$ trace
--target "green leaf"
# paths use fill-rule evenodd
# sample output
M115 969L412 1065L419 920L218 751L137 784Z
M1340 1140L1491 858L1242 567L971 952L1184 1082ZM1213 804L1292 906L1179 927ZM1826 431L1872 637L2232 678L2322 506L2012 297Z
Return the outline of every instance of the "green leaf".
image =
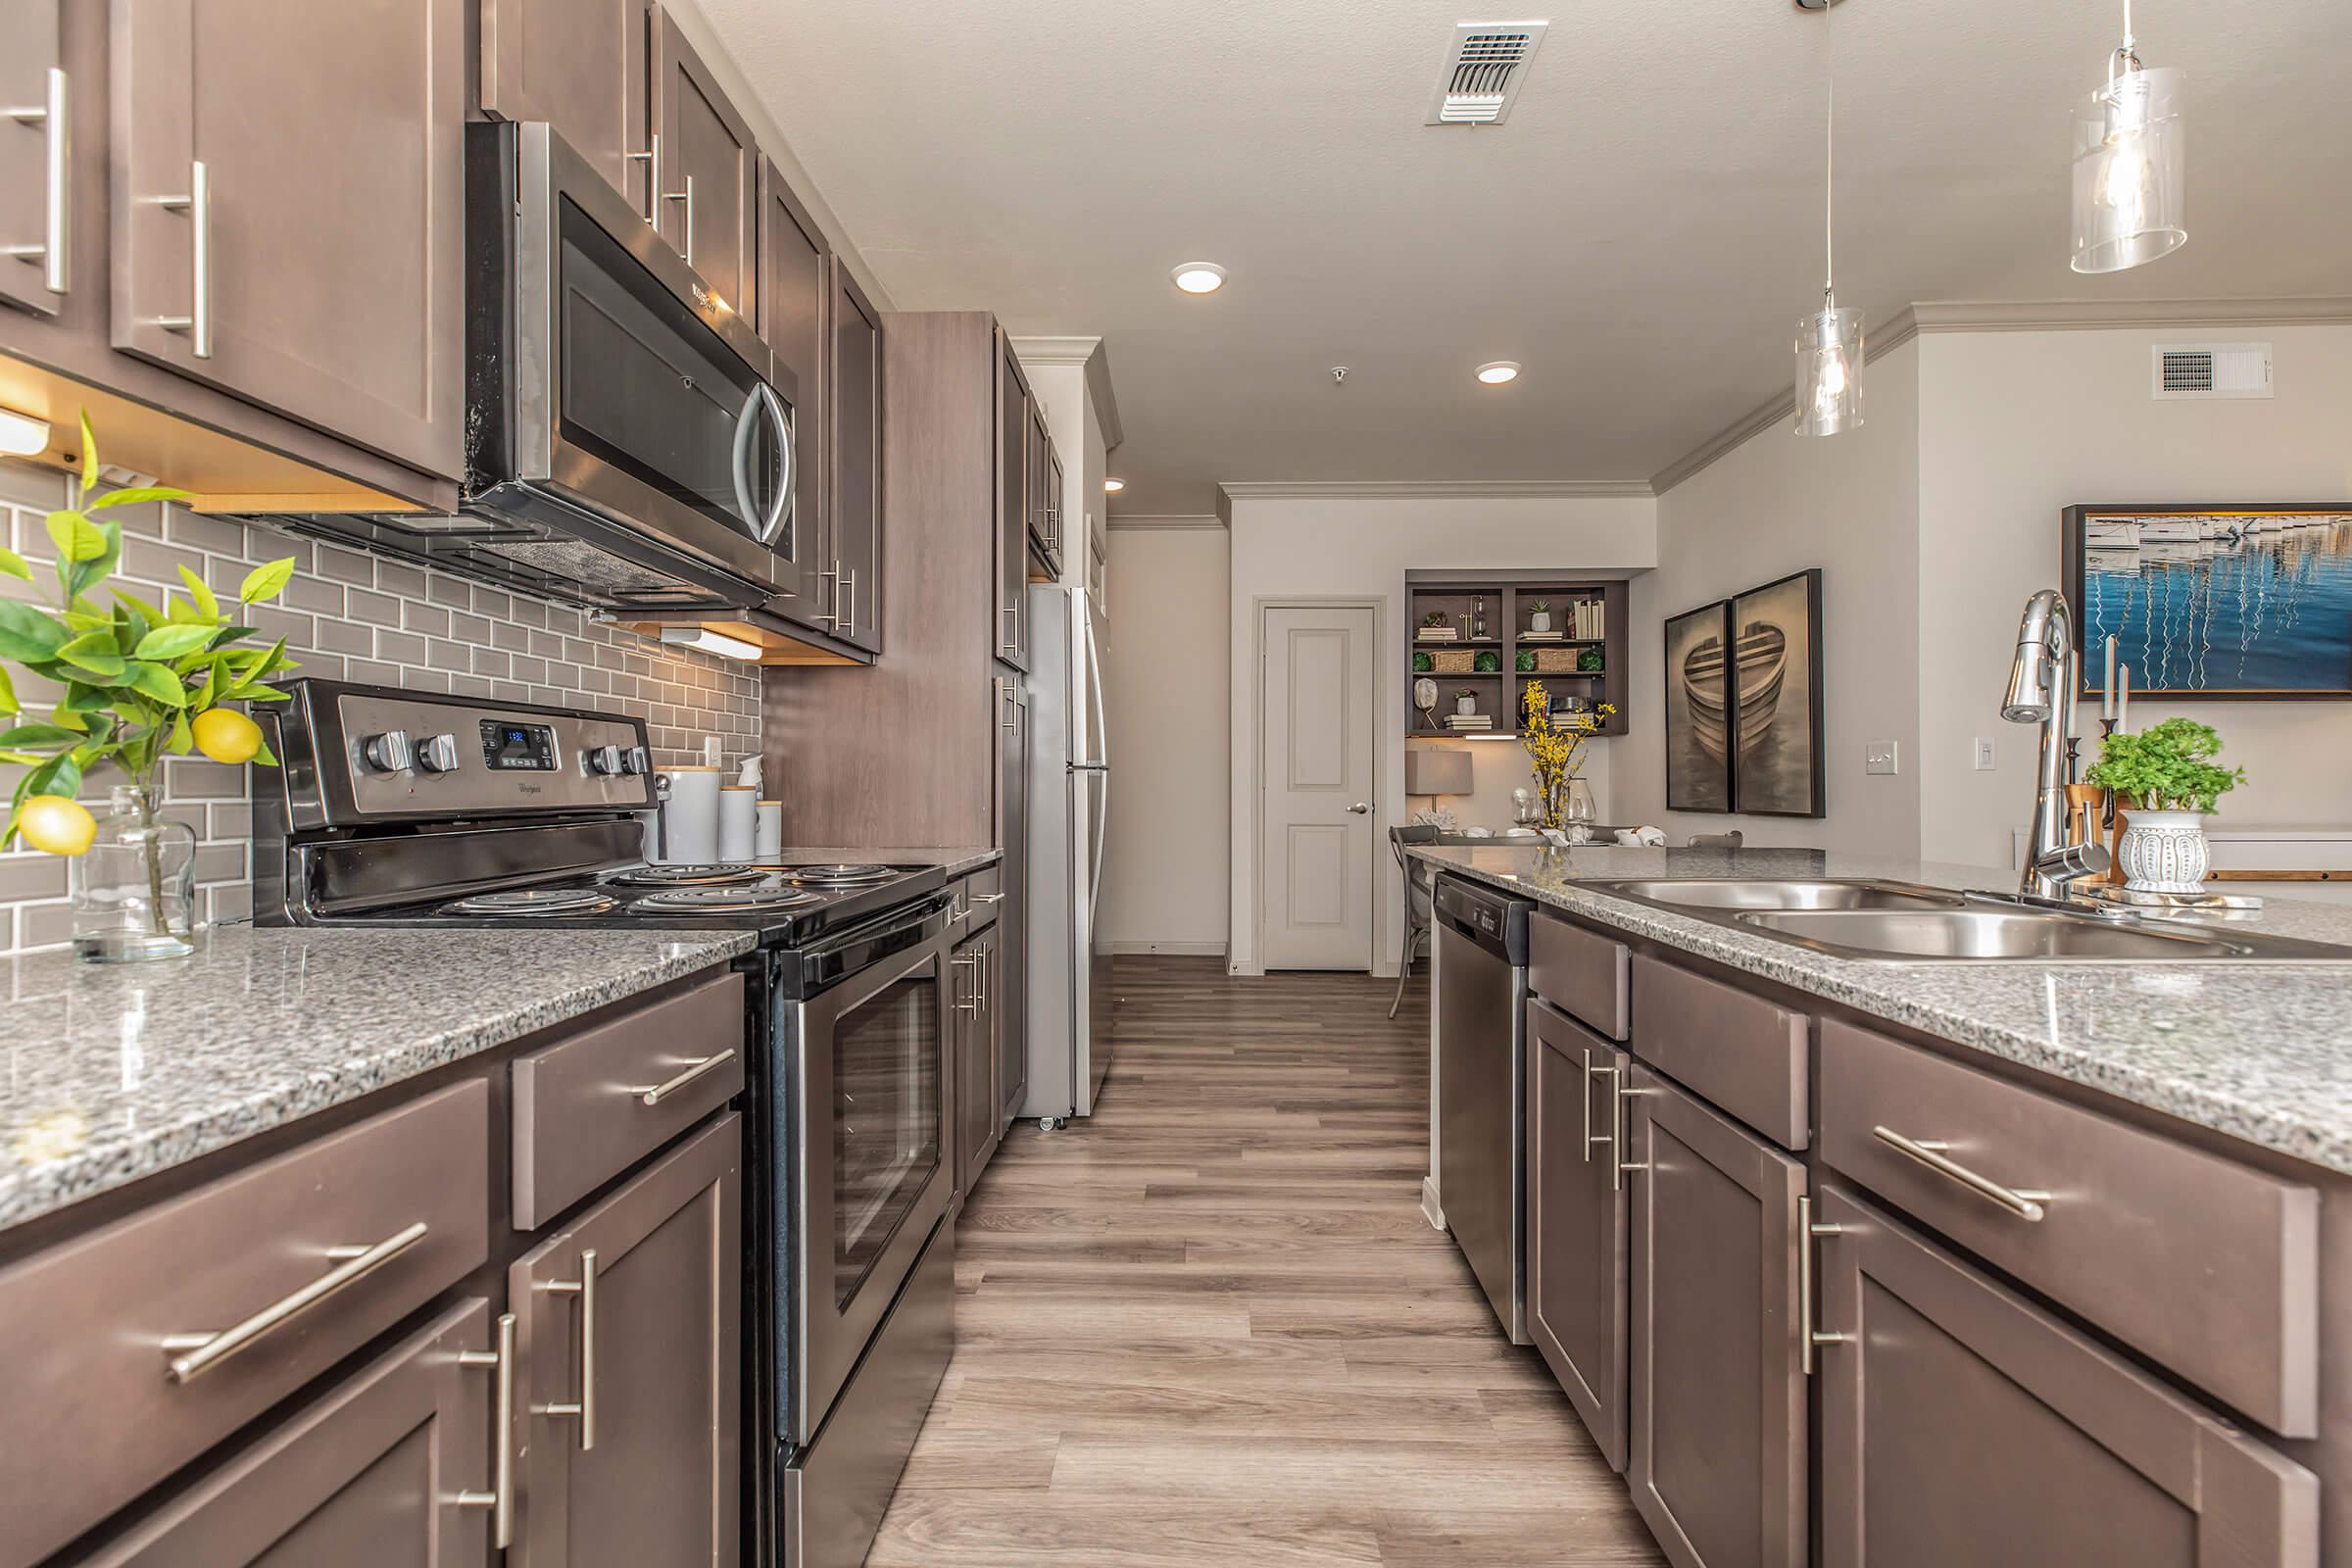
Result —
M30 723L14 727L0 734L0 747L16 749L39 745L77 744L86 738L82 733L53 724Z
M121 676L124 670L124 663L112 631L93 630L75 637L56 650L56 656L62 661L103 677Z
M149 623L161 623L168 618L161 608L126 590L118 587L113 590L118 610L126 608L135 611Z
M185 755L194 747L187 711L183 710L174 714L170 734L169 744L172 751L178 755Z
M274 767L279 765L278 760L269 746L265 738L258 743L254 761L261 765Z
M178 569L192 603L209 619L217 623L220 613L217 595L201 575L183 564Z
M78 789L83 775L81 767L69 756L60 756L31 768L19 782L17 799L18 803L33 795L56 794L71 796Z
M56 547L61 563L94 561L105 552L106 545L105 532L77 511L62 510L48 513L46 516L47 530Z
M242 673L224 695L228 698L242 698L251 690L262 672L275 666L273 662L282 656L285 644L282 636L268 651L242 651L224 656L223 662Z
M84 488L96 484L100 466L94 432L86 409L80 413L79 425L81 441L80 478Z
M293 558L283 558L255 568L244 578L239 590L240 601L246 603L266 601L276 596L290 579L294 566Z
M134 657L143 660L166 661L175 659L204 648L213 636L213 628L201 625L178 624L158 626L146 633L135 646Z
M239 700L253 702L289 701L291 693L253 680L241 686L237 694Z
M30 567L22 556L11 550L0 548L0 571L28 582L33 581L33 574Z
M173 708L183 707L189 700L189 692L180 678L159 665L141 662L133 664L128 671L132 688Z
M0 667L0 712L14 713L21 710L21 704L14 690L13 682L4 667Z
M169 487L133 487L111 491L95 501L86 503L86 510L93 511L124 505L132 505L155 501L180 502L192 499L192 492Z
M69 630L52 617L33 608L14 601L0 600L0 658L24 663L40 663L56 659L69 637Z

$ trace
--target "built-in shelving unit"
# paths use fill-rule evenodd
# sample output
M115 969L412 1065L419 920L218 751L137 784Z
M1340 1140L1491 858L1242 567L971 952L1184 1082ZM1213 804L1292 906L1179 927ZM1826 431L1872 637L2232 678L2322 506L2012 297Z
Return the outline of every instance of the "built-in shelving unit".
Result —
M1592 708L1606 702L1617 710L1596 733L1611 737L1629 734L1627 645L1629 607L1625 581L1580 579L1571 573L1464 573L1418 571L1407 573L1407 666L1404 691L1408 739L1516 738L1522 693L1530 680L1542 680L1556 701L1574 698ZM1461 690L1473 692L1480 712L1493 716L1494 729L1460 732L1444 724ZM1424 655L1434 667L1442 654L1466 654L1489 668L1464 671L1418 667ZM1424 676L1439 683L1435 722L1413 700L1413 682ZM1422 641L1422 625L1431 614L1443 615L1455 636L1444 641ZM1521 656L1578 664L1574 669L1521 670ZM1549 634L1533 631L1537 603L1549 605ZM1578 636L1580 608L1600 635Z

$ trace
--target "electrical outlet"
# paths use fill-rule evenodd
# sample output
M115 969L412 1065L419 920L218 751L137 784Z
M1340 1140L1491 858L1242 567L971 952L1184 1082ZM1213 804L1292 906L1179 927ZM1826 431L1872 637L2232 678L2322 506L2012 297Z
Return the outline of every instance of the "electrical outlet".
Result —
M1872 775L1893 775L1898 773L1898 742L1889 740L1867 743L1865 772Z
M1984 771L1993 770L1996 766L1994 740L1989 737L1977 737L1975 741L1974 763L1976 770Z

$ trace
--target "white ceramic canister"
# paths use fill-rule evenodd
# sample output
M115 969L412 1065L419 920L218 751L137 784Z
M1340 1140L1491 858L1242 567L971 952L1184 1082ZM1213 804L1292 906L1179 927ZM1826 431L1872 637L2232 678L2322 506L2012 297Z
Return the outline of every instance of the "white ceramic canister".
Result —
M663 808L663 834L667 860L673 864L710 864L719 859L719 815L720 770L713 766L688 765L662 770L670 785Z
M763 859L780 858L783 850L782 804L778 799L758 801L755 836L755 858Z
M745 862L754 858L758 786L740 783L723 785L719 791L718 813L718 860L730 864Z

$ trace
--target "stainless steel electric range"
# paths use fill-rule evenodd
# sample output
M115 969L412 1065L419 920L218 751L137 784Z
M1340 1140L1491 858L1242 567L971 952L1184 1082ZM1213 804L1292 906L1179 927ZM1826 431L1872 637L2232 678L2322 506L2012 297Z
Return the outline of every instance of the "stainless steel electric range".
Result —
M746 1540L759 1543L754 1562L793 1568L846 1568L863 1559L954 1348L947 1044L950 1028L945 874L936 866L822 864L656 866L643 860L644 816L656 801L644 724L622 715L304 679L267 722L281 768L255 771L256 921L267 924L442 926L711 927L756 931L760 947L743 960L751 1003L747 1101L747 1344Z

